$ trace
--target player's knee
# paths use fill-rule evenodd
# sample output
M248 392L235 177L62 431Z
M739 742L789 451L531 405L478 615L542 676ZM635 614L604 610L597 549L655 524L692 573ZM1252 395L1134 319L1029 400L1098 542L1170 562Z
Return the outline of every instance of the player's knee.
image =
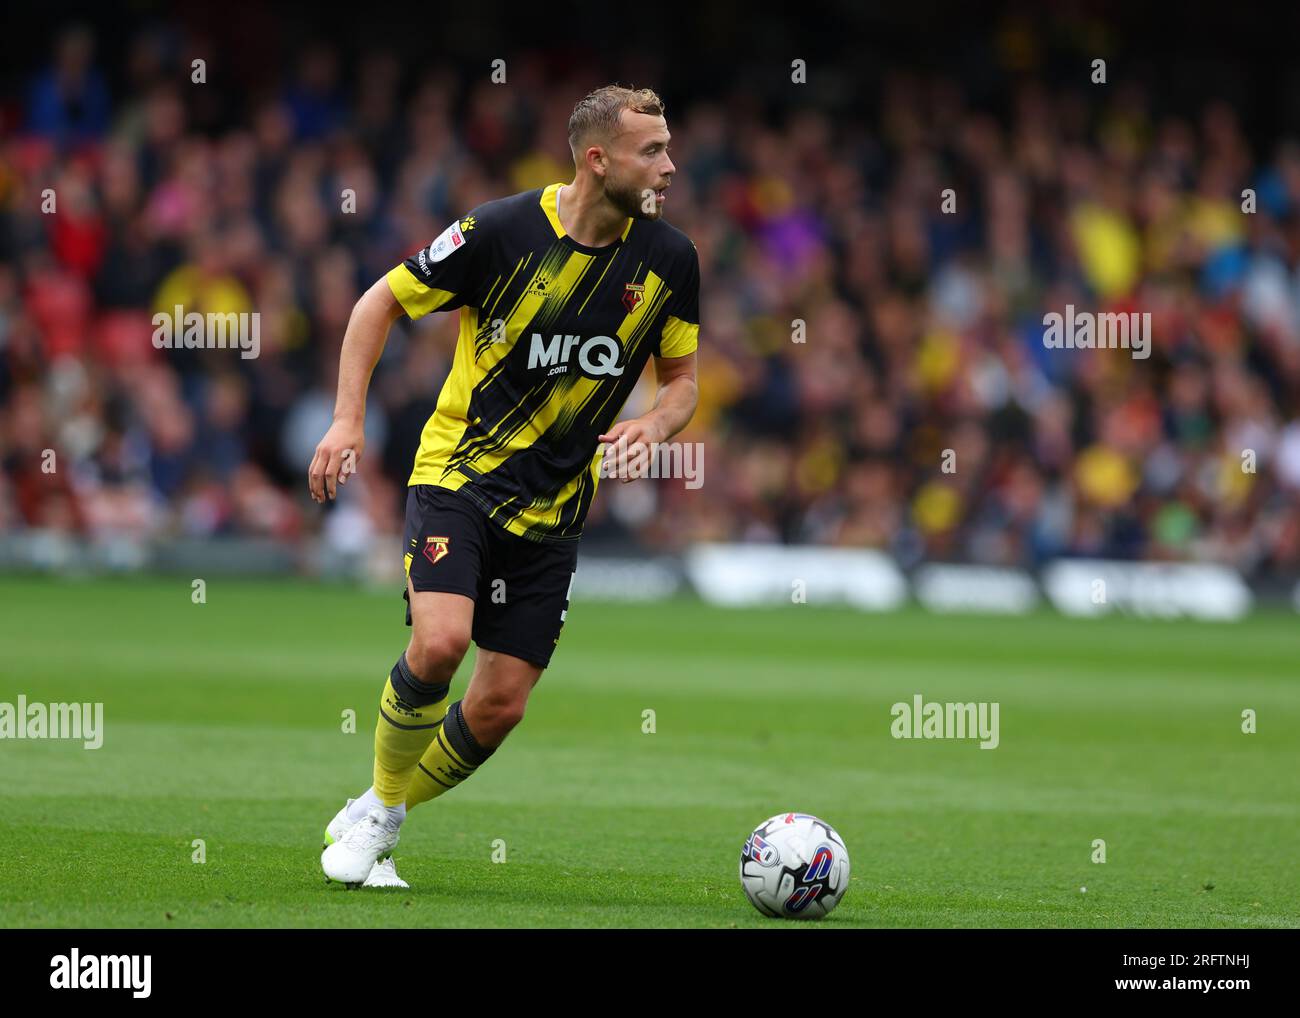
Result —
M450 680L467 652L470 640L468 635L443 630L415 635L407 652L407 662L418 677L427 682L446 682Z
M494 734L502 735L517 726L522 719L526 709L527 697L504 692L499 694L491 694L478 698L473 706L474 715L489 726Z

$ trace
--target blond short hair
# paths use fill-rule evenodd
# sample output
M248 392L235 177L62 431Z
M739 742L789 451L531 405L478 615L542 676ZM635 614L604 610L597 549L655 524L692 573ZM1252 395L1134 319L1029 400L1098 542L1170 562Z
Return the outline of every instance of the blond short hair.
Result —
M648 88L635 89L612 84L592 91L576 104L568 123L569 143L577 163L580 143L592 139L599 139L599 143L607 143L620 133L620 114L626 108L638 113L664 116L664 103L654 91Z

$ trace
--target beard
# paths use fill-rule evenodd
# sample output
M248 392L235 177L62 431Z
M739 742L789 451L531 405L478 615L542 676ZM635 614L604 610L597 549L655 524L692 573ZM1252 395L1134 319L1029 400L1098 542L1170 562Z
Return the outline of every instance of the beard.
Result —
M660 208L652 193L651 202L654 211L647 213L643 207L644 197L643 189L625 185L619 182L611 181L607 175L604 185L604 196L622 215L635 219L657 219L660 215Z

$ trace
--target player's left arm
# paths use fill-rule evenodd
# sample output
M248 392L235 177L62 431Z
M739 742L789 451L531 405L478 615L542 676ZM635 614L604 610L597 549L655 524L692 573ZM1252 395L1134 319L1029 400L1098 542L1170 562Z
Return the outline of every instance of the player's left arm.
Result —
M696 354L699 330L699 272L698 255L692 243L682 266L682 284L671 306L654 353L658 390L653 408L643 416L616 423L608 433L598 436L598 441L610 443L605 450L605 460L636 453L638 446L664 442L682 430L692 418L698 401L696 377ZM621 480L633 479L624 473Z
M654 358L658 388L655 403L652 409L642 416L617 422L608 433L598 436L598 441L610 443L606 451L606 458L618 455L620 445L630 455L635 453L637 445L664 442L682 430L692 418L698 402L698 389L696 379L696 352L692 351L684 356Z

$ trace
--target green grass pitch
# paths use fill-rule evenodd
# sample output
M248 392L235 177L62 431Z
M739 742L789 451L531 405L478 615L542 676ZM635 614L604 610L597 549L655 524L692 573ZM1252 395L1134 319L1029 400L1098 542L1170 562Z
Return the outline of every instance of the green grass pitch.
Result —
M188 579L64 581L0 578L0 701L102 701L106 736L98 751L61 741L0 741L0 924L8 926L611 926L655 927L1046 926L1297 927L1300 911L1300 620L1277 612L1229 626L1129 619L1067 621L1047 612L1021 619L866 614L800 605L761 611L722 611L687 600L641 607L575 602L555 659L533 694L525 721L471 781L411 813L395 856L410 891L349 891L325 882L318 865L322 828L345 799L368 786L374 713L381 682L407 640L400 594L302 583L210 580L205 605L192 604ZM806 925L763 919L742 896L737 877L739 848L757 822L786 809L815 813L834 825L848 843L854 870L847 895L830 919ZM891 738L890 706L919 692L929 701L998 701L1001 744ZM1243 709L1257 711L1258 734L1242 734ZM460 697L472 666L472 650L452 689ZM1092 863L1094 838L1106 841L1106 863ZM356 710L357 733L342 731L346 709ZM206 843L206 862L192 862L195 838ZM644 711L655 711L655 733L642 733Z

